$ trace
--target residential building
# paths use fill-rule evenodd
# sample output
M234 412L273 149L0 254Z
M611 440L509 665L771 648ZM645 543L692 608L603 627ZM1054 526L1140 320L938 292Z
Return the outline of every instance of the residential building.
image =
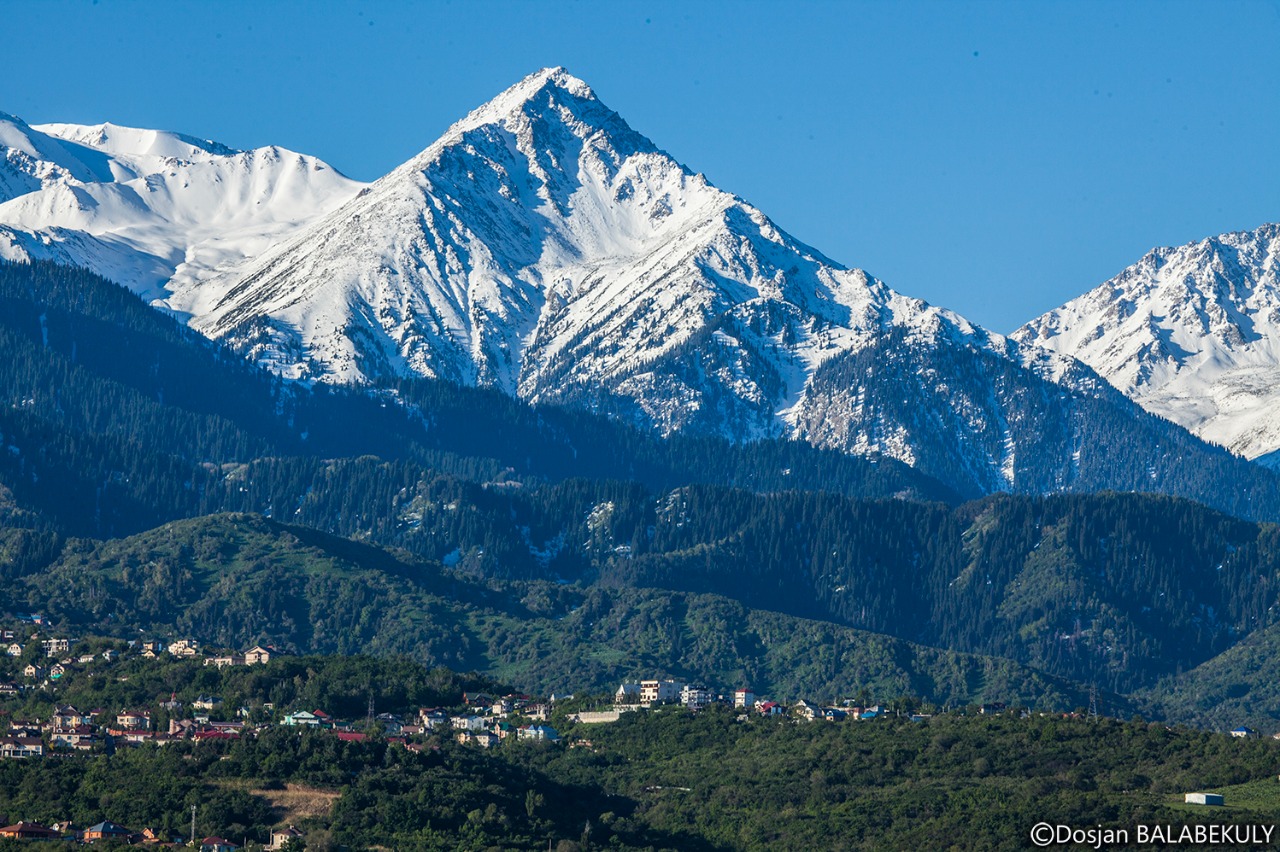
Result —
M133 832L122 826L109 821L103 821L83 831L82 840L87 843L99 840L127 840Z
M501 738L495 734L488 731L484 731L474 732L467 731L460 732L460 736L465 737L465 742L487 749L497 746L500 742Z
M691 710L696 711L706 708L713 702L713 695L711 690L704 686L689 684L683 687L680 694L680 702Z
M281 656L281 652L271 646L257 645L244 652L244 663L247 665L264 664L270 661L273 657Z
M115 716L115 726L127 730L151 730L151 714L144 710L123 710Z
M557 731L549 726L539 725L533 725L520 728L518 732L518 739L523 740L553 742L559 740L559 736Z
M222 704L222 698L215 696L209 696L201 695L192 704L193 709L211 711L219 708Z
M419 710L418 717L420 724L428 731L450 726L450 716L443 710L435 708L423 708Z
M51 828L33 822L18 822L18 823L0 828L0 837L17 839L40 840L56 840L61 838L61 833Z
M750 709L756 704L756 695L749 689L745 688L741 688L734 691L734 707L740 709Z
M271 834L270 841L265 848L268 852L277 852L282 849L290 842L296 840L300 840L304 837L303 833L291 825L284 828L272 830Z
M50 721L51 726L58 728L71 728L92 723L92 716L82 712L70 705L61 705L54 708Z
M22 759L44 757L44 742L39 736L10 736L0 738L0 758L11 759Z
M399 716L389 713L380 713L375 718L375 722L382 726L384 733L391 735L401 733L403 729L403 724Z
M70 748L80 750L87 750L93 748L100 740L97 729L90 725L79 725L69 728L56 728L50 732L50 743L53 748Z
M801 699L792 706L791 711L792 715L808 721L812 721L821 716L822 710L816 705L808 701Z
M116 725L120 728L127 731L143 731L150 730L152 723L150 711L123 711L116 716Z
M458 716L452 717L450 721L453 729L458 730L462 730L475 732L484 730L486 726L484 718L476 715Z
M168 648L168 652L175 657L186 658L197 656L199 653L199 645L194 639L180 639L170 644Z
M673 680L643 680L640 685L640 704L647 707L657 704L672 703L679 700L681 691L684 685Z

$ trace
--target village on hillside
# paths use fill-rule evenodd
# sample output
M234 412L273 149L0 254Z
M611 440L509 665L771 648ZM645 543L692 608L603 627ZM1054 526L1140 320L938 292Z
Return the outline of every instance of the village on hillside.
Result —
M610 701L572 701L573 695L538 699L530 695L465 692L461 704L451 707L421 707L399 712L376 712L372 694L365 718L338 718L322 707L278 707L262 701L253 707L229 706L220 695L203 694L183 702L174 694L160 695L144 706L82 708L56 701L61 682L73 674L101 674L128 660L186 660L217 668L265 665L288 655L268 645L256 645L242 652L206 651L194 639L111 641L99 651L72 654L84 643L65 636L30 635L25 646L11 630L1 630L0 646L17 664L18 681L0 683L0 760L56 759L78 753L111 755L120 749L238 739L276 728L326 732L345 742L363 742L375 737L412 752L433 748L431 738L448 737L464 745L488 749L510 740L575 748L595 748L590 740L580 736L563 737L550 723L557 703L566 702L573 708L557 716L569 726L614 723L633 712L675 710L697 713L715 705L737 710L739 721L780 716L798 722L868 722L889 715L924 723L932 717L898 701L890 706L849 700L827 705L802 699L784 705L743 687L720 693L703 684L656 678L621 683ZM0 828L0 838L35 840L59 839L85 843L113 840L135 844L197 848L202 852L234 852L244 845L219 836L197 838L193 827L189 837L172 836L148 827L130 828L114 823L106 813L100 823L80 827L67 822L44 825L22 820ZM4 698L34 697L49 701L49 713L25 719L4 710ZM254 849L283 850L304 834L286 823ZM1015 713L1028 718L1029 711L994 703L970 708L981 715ZM1242 727L1231 732L1235 737L1257 738L1255 731Z

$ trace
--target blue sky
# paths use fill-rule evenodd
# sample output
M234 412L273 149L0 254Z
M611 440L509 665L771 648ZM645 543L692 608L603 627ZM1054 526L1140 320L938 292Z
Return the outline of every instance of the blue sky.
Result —
M902 292L949 307L1001 333L1113 276L1149 249L1280 220L1280 2L979 2L644 3L610 2L223 3L4 0L0 12L8 36L0 60L0 108L30 121L102 122L177 130L243 147L276 144L320 156L355 178L374 179L428 145L453 121L538 67L561 64L593 86L602 100L677 159L760 207L782 227L841 263L862 267Z

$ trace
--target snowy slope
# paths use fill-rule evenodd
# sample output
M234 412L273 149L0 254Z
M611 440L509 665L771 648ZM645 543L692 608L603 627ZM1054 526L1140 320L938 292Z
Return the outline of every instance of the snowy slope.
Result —
M64 180L75 180L85 182L112 179L108 161L101 153L50 136L28 125L16 117L0 111L0 203Z
M1157 248L1109 282L1020 328L1014 337L1082 360L1150 412L1169 418L1200 436L1253 459L1280 449L1280 225L1273 223L1248 232L1226 234L1175 248Z
M43 258L85 265L160 303L177 293L184 304L199 304L189 293L210 276L243 262L354 195L362 187L315 158L272 147L240 152L214 142L171 133L104 124L93 126L58 124L30 126L10 116L0 116L0 150L5 153L0 183L0 255L8 259Z
M646 410L645 419L673 429L697 389L669 387L655 395L654 378L645 369L716 326L718 346L768 350L767 363L745 364L741 358L707 380L760 405L765 416L744 432L777 431L776 413L797 401L807 376L831 354L864 345L888 326L911 325L930 335L944 328L966 336L977 332L962 318L897 294L864 272L843 268L779 230L759 210L690 172L605 107L586 84L558 68L533 74L453 126L441 139L341 208L249 266L214 309L197 317L196 327L235 343L288 376L359 382L412 373L496 387L532 400L562 399L582 386L606 386Z

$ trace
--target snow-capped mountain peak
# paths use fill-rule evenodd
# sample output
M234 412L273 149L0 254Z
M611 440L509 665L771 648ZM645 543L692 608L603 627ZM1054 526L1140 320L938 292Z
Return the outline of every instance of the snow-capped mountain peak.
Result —
M974 333L959 317L897 294L865 273L838 265L778 229L762 212L683 167L601 102L587 85L559 67L532 74L452 126L437 142L288 243L268 253L232 281L214 309L196 318L196 326L236 344L289 377L357 381L416 374L499 387L533 400L565 400L576 388L604 384L645 411L637 418L677 429L690 411L675 399L693 392L684 381L659 393L645 370L713 329L721 345L749 349L752 363L715 378L756 409L744 422L723 412L724 427L743 435L779 433L811 370L838 351L864 344L890 323Z
M534 102L540 101L544 104L555 95L581 102L599 102L590 86L561 67L547 67L529 75L453 124L428 151L457 141L469 131L485 125L506 123L518 115L526 112Z
M1197 434L1252 458L1280 449L1280 225L1269 224L1252 231L1225 234L1173 248L1157 248L1110 281L1024 326L1013 336L1081 359L1148 410L1174 420Z

